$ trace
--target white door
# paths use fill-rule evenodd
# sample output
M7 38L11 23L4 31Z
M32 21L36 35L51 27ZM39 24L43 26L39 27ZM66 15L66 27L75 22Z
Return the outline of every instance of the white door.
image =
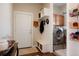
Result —
M32 14L31 13L21 12L15 12L14 15L14 39L18 41L18 47L21 48L28 47L32 47Z

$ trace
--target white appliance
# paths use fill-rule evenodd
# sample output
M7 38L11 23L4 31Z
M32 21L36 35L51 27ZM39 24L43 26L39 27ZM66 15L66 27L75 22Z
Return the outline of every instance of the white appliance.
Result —
M54 41L53 39L53 44L58 44L63 43L64 38L63 40L64 33L64 29L61 27L55 26L53 32L53 37Z

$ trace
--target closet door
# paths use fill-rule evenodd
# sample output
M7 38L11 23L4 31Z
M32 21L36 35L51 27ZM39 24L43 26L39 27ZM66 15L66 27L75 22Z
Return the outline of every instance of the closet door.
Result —
M19 48L32 47L32 15L30 13L24 12L15 12L14 17L15 15L14 20L14 36L15 40L19 41L18 42L18 44Z

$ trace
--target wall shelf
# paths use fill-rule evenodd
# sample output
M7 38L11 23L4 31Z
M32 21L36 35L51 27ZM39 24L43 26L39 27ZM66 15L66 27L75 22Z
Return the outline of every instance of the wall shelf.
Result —
M79 10L77 9L73 9L71 13L69 14L71 18L71 19L69 23L69 27L72 29L77 30L75 32L71 32L70 34L71 40L76 41L78 41L79 39L79 17L78 19L79 15ZM71 17L75 17L75 19L73 18ZM73 20L73 21L72 22L72 20Z

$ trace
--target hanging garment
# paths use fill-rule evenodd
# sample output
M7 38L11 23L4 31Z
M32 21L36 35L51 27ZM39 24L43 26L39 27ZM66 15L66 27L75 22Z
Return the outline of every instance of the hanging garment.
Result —
M40 33L43 33L44 31L44 29L45 21L41 21L40 26Z

